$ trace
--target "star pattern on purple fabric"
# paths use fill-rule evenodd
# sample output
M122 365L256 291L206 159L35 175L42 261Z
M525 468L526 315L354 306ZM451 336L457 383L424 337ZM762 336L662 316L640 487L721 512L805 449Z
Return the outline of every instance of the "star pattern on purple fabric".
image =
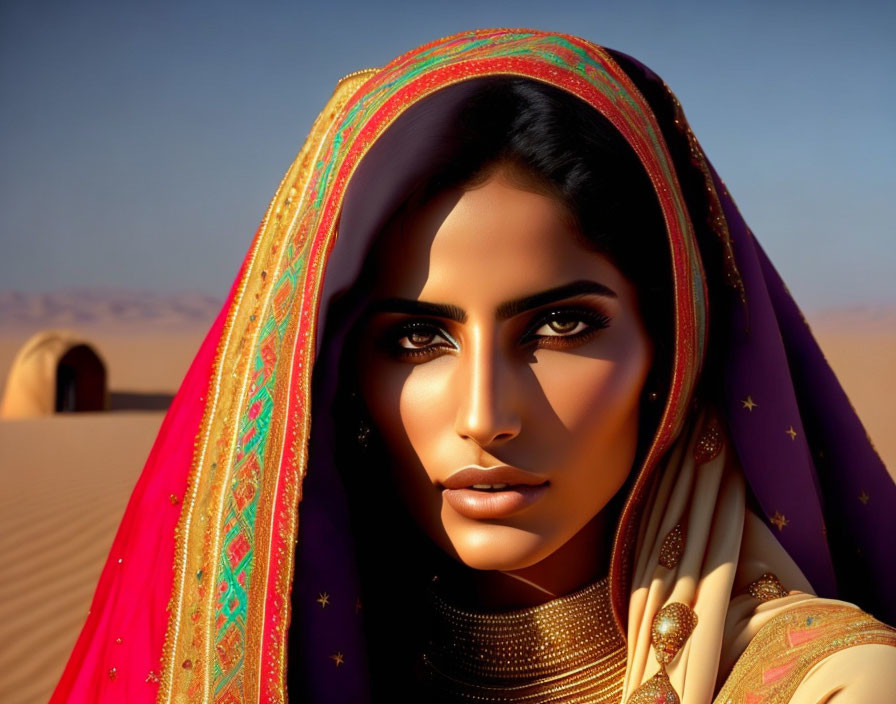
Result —
M329 657L334 660L335 664L337 667L342 664L344 664L344 654L340 651L329 656Z
M870 499L870 497L865 490L862 490L862 491L858 498L863 504L867 505L867 504Z
M321 592L318 599L316 601L321 604L321 608L325 608L329 603L329 594L326 592Z
M752 412L753 408L759 405L752 399L751 395L747 395L746 399L742 399L741 403L743 404L743 408L745 408Z
M795 440L797 433L794 429L792 425L784 432L787 434L791 437L791 440Z
M787 520L786 516L779 511L776 511L774 516L770 518L771 523L772 523L778 527L779 531L783 531L783 527L790 524L788 520Z

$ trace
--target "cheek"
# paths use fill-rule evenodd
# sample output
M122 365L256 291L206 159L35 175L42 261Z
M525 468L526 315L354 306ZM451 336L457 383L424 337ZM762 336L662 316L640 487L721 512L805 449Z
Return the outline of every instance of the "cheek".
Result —
M633 407L637 406L646 376L646 366L637 355L621 360L595 359L583 356L565 355L561 358L558 354L557 360L549 360L537 365L536 375L554 412L568 430L575 431L583 421L596 416L606 422L612 423L614 419L621 420L629 416Z
M546 353L533 368L551 411L569 434L566 438L587 440L592 446L599 439L612 440L615 446L625 445L620 439L636 435L640 397L649 368L650 359L647 346L634 344L599 356L554 354Z
M369 368L364 387L365 400L374 426L373 430L378 436L386 455L384 459L386 466L377 468L389 477L389 490L394 492L416 525L435 540L443 533L440 518L442 499L440 490L432 483L439 479L438 471L444 471L444 461L440 463L439 443L445 441L445 397L443 391L448 388L442 380L442 375L431 373L437 362L419 366L386 362Z
M373 360L366 365L362 372L361 378L363 400L374 426L374 430L386 443L390 449L395 445L395 441L405 435L400 412L402 391L406 383L408 372L395 365Z
M417 459L433 480L439 477L432 472L445 469L438 466L442 452L440 448L443 443L449 442L452 428L452 391L451 378L452 360L447 356L417 367L408 375L402 389L399 404L401 421L408 443L413 450Z
M450 390L446 365L437 360L423 365L397 364L386 362L368 367L364 395L371 417L393 460L391 469L407 480L411 473L418 479L422 468L431 469L438 444L444 437L445 424L449 418L447 394Z

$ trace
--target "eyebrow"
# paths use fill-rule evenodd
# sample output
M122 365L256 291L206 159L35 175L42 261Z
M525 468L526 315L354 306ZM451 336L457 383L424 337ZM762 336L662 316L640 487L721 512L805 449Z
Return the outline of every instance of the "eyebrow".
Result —
M591 280L579 280L500 304L497 309L497 319L506 320L528 310L563 299L591 294L617 299L617 293L605 285ZM391 297L379 300L370 306L368 313L401 313L445 318L464 324L467 318L466 311L453 304L440 303Z

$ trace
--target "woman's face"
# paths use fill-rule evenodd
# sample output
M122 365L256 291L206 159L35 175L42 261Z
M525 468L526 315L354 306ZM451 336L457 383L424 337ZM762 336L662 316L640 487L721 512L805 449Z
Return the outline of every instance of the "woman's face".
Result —
M361 395L389 456L389 467L367 466L364 471L388 473L414 521L444 551L469 567L482 570L515 570L535 564L559 549L603 509L629 476L636 450L640 398L654 352L640 316L634 287L606 257L581 246L562 205L550 197L517 188L499 169L481 187L444 194L389 228L376 246L377 267L371 308L364 318L357 358ZM450 495L444 485L458 471L473 464L486 469L505 464L526 473L523 481L544 486L499 492L463 488Z

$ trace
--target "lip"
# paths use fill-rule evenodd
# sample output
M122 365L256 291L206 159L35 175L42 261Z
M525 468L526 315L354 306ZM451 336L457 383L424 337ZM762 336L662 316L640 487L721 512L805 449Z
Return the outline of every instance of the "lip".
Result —
M538 486L521 485L513 486L501 491L489 491L463 488L459 489L444 489L442 493L446 501L459 513L467 518L476 519L497 518L509 516L520 511L534 503L546 493L550 484L546 482Z
M478 465L470 465L454 473L442 482L443 487L451 490L468 488L476 484L500 484L505 483L512 486L520 485L533 486L544 484L547 480L543 478L508 465L499 465L489 468L485 468Z
M531 505L545 494L549 486L549 482L540 477L507 465L500 465L490 468L484 468L477 465L473 465L464 468L453 474L443 482L443 495L448 504L463 516L473 519L498 518L511 515ZM479 490L471 488L473 484L508 484L507 489L498 491Z

